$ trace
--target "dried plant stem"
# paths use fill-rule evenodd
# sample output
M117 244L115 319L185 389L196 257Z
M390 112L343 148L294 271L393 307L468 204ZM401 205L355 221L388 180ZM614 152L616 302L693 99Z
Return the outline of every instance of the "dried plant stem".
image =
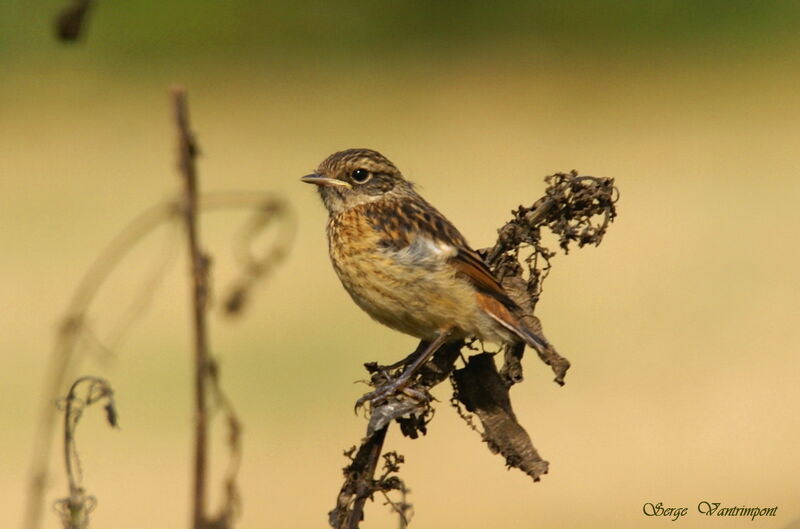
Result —
M117 427L117 413L114 402L113 390L106 380L98 377L90 376L85 376L76 380L72 385L64 401L64 432L63 445L65 469L69 486L69 496L58 500L55 504L55 510L60 515L64 529L87 529L90 515L97 503L96 497L87 494L81 484L82 480L78 453L75 440L76 429L84 409L101 400L105 400L106 418L110 426ZM81 385L86 388L85 398L78 397L78 389Z
M381 453L388 428L387 424L364 439L349 467L345 469L346 480L337 500L337 508L331 512L331 525L339 529L357 529L363 518L364 505L367 499L372 497L375 490L375 480L374 476ZM352 508L347 508L352 500Z
M208 415L206 383L209 360L206 318L207 284L208 259L200 249L198 221L197 180L195 162L197 148L189 126L187 99L185 90L177 87L172 93L175 120L178 136L178 169L184 185L184 193L183 214L187 237L192 281L192 289L195 369L194 374L194 448L192 525L194 529L203 529L205 523L207 490Z
M140 299L122 320L112 338L98 338L89 321L88 315L92 304L109 277L135 248L162 225L171 226L182 218L181 199L170 198L145 210L126 226L97 257L77 286L63 315L44 379L44 393L34 439L23 529L40 529L42 509L47 481L47 474L56 425L56 409L53 405L75 372L79 363L89 352L86 342L88 337L96 345L101 344L104 351L115 348L140 311L136 307L146 306L148 299ZM243 278L234 285L235 293L241 301L250 285L265 275L287 255L294 237L296 223L287 203L279 197L265 192L242 190L205 193L199 196L201 209L205 212L251 210L255 218L248 223L248 236L253 230L252 223L264 224L264 218L278 221L278 233L274 246L252 266L254 257L248 257L248 267ZM148 298L155 293L155 287L143 291L142 298ZM248 269L260 267L258 276ZM241 244L251 242L245 239Z
M368 454L365 475L373 477L379 460L388 426L375 433L368 445ZM356 490L356 496L351 518L348 525L348 529L356 529L363 517L363 508L367 499L370 498L373 491L371 487L362 482L358 490Z
M58 334L45 379L44 387L45 395L35 437L27 503L23 528L28 529L38 529L41 525L41 507L47 482L47 468L56 424L55 419L57 411L53 405L66 383L73 375L77 363L76 352L84 336L88 307L107 278L120 262L138 243L170 217L175 208L171 200L149 208L128 225L98 257L83 277L72 298L59 326Z

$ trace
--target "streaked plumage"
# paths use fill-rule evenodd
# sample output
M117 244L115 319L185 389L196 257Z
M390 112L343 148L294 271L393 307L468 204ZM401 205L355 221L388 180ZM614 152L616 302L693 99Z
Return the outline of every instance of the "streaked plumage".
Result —
M327 231L331 261L343 285L354 301L374 319L392 328L427 341L434 341L446 334L448 340L475 336L483 340L504 344L523 341L541 351L546 343L523 326L518 316L520 309L510 298L477 253L472 250L460 232L439 212L420 196L389 160L375 150L351 149L335 153L324 160L314 174L303 178L307 182L316 184L329 214Z

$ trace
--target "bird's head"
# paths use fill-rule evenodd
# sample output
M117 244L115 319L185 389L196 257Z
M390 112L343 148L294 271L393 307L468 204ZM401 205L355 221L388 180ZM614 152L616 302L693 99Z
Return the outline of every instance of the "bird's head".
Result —
M412 185L406 181L393 163L376 151L368 149L349 149L334 153L322 161L315 172L300 178L303 182L316 184L324 203L330 214L336 214L358 205L380 199L389 193L399 193L410 191Z

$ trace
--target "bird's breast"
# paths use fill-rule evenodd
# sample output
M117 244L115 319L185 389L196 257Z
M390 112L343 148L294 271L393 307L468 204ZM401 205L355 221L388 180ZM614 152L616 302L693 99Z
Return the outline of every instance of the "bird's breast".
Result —
M328 226L329 247L332 264L343 285L355 302L373 318L388 326L420 338L431 339L441 330L452 327L469 328L477 310L474 289L464 280L456 276L455 271L448 261L455 249L419 236L405 229L402 220L387 214L385 218L394 219L387 225L376 225L374 216L369 216L358 208L353 208L330 218Z

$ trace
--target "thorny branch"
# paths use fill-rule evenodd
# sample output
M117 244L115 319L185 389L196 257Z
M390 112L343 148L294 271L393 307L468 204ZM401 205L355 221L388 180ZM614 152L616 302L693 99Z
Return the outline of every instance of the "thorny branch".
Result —
M85 489L81 486L82 476L79 457L75 441L75 433L84 409L98 401L105 400L106 419L110 426L117 427L117 412L115 407L112 388L105 379L92 376L84 376L74 382L63 402L64 418L63 444L65 468L69 486L69 496L61 499L55 503L55 507L60 516L65 529L87 529L90 515L97 503L95 496L87 495ZM86 388L85 395L82 399L78 395L78 391L81 386Z
M354 529L363 518L363 502L377 492L386 493L388 478L402 484L398 476L374 478L377 455L382 449L389 425L396 419L403 435L413 438L426 433L427 424L433 415L431 388L449 378L454 389L453 405L471 429L478 430L470 414L476 415L482 426L481 436L492 452L501 454L509 467L519 468L537 482L548 470L548 462L541 459L524 428L517 421L510 402L509 387L523 380L521 361L525 346L510 346L505 349L503 367L498 372L493 355L475 347L474 342L448 343L439 349L402 394L394 395L371 407L367 433L350 465L345 468L345 481L337 498L336 506L329 514L329 524L336 529ZM541 230L545 227L558 237L559 247L567 254L572 242L582 247L588 244L599 245L615 216L618 194L613 179L582 176L573 171L567 174L559 173L544 178L548 185L544 196L528 207L521 206L513 212L513 218L498 230L498 239L494 246L479 252L514 300L523 309L525 325L538 334L542 334L542 325L533 313L542 291L542 284L551 270L551 259L557 254L543 244ZM551 345L539 356L556 374L555 382L562 385L570 363ZM371 376L370 386L376 387L397 376L399 371L388 372L373 362L364 364ZM392 505L401 515L401 527L408 522L405 512L410 508L403 498L401 506ZM479 352L466 359L464 368L454 368L465 349ZM395 474L403 457L397 457L391 471ZM406 491L405 485L399 485L388 489ZM520 257L527 248L530 253L525 258Z

